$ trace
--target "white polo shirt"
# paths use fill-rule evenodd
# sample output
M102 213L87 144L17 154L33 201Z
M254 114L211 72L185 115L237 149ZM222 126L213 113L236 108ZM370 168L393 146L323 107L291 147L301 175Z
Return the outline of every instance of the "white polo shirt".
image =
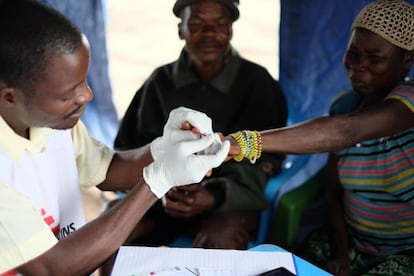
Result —
M30 140L25 139L15 133L0 116L0 275L5 272L29 261L45 252L57 243L58 239L68 235L85 224L85 219L80 188L95 186L103 182L114 152L101 143L90 137L84 125L80 122L73 128L69 130L54 130L47 128L30 128Z

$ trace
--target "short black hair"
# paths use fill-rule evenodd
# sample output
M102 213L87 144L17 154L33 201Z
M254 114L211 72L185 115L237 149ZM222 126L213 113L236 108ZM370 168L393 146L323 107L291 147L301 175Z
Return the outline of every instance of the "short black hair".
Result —
M73 53L82 44L82 34L78 28L68 19L50 6L34 0L0 0L0 82L4 82L7 86L20 89L27 94L37 82L41 80L51 57L57 54L62 54Z

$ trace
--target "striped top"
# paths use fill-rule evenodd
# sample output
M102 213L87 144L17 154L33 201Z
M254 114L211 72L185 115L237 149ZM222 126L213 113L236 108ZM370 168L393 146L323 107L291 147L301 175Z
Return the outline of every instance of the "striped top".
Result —
M414 127L392 136L364 141L352 147L335 152L339 159L338 167L340 180L344 189L344 201L345 219L349 227L350 235L359 249L376 255L383 255L392 254L406 250L414 249ZM386 99L395 99L401 101L414 112L414 85L402 84L389 93ZM356 108L359 100L355 92L346 92L339 97L332 107L331 113L336 114L350 111Z

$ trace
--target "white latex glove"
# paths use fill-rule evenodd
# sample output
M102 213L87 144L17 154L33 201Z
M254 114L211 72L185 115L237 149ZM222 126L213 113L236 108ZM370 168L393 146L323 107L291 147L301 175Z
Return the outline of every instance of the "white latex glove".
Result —
M230 145L229 141L222 142L221 148L214 153L202 155L196 155L195 153L202 151L211 145L215 139L215 135L211 134L195 140L179 142L167 152L152 163L143 169L144 180L149 186L151 190L158 198L162 198L167 191L174 186L185 185L200 182L208 171L219 166L227 156L229 151Z
M212 144L207 148L202 151L197 153L198 154L203 154L201 155L208 154L215 154L221 148L222 144L221 140L218 134L215 134L215 138Z
M212 122L210 118L205 114L201 112L187 108L183 107L179 107L171 111L168 118L167 122L164 127L163 136L157 138L150 144L150 148L153 159L156 160L167 151L173 147L175 147L175 144L182 141L194 140L200 137L189 130L181 130L182 125L185 121L189 122L191 125L199 129L201 133L205 135L213 133L212 128Z

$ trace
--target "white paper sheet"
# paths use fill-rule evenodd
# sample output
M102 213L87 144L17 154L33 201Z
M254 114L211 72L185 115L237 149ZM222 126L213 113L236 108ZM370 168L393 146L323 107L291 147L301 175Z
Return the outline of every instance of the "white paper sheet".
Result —
M296 274L295 266L292 254L288 252L269 252L234 250L230 250L187 248L149 247L125 246L120 248L113 270L112 276L183 276L253 276L278 267L282 266Z

